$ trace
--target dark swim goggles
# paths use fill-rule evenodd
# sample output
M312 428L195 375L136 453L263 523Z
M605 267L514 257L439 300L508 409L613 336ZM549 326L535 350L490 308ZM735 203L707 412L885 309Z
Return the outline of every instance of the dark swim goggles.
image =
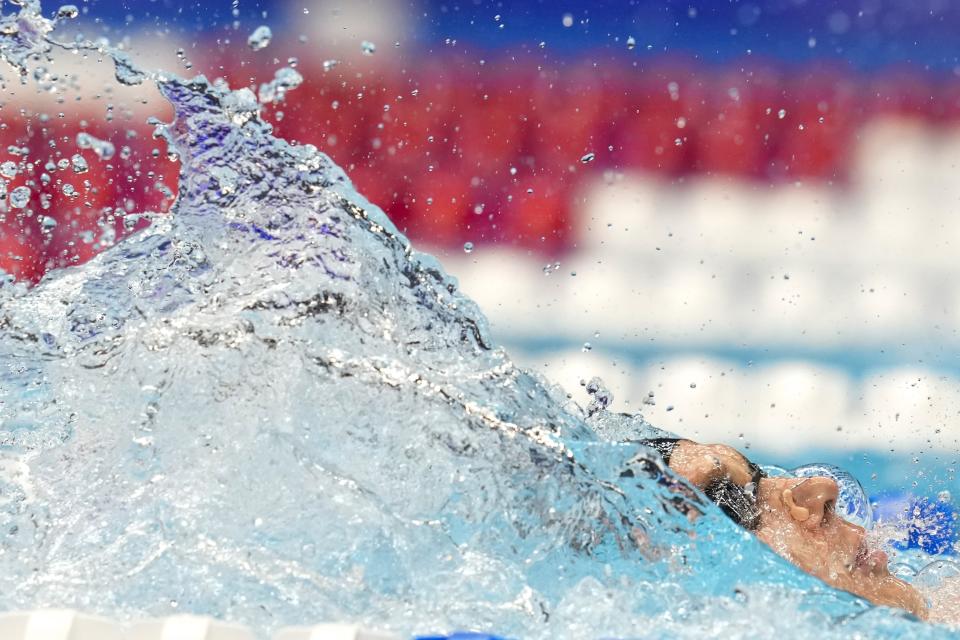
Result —
M757 504L757 493L760 480L768 476L759 466L744 457L751 475L751 481L745 486L738 485L728 479L717 480L704 489L704 494L737 524L749 530L756 530L760 523L760 510ZM679 438L652 438L640 440L639 442L658 451L668 466L671 456Z

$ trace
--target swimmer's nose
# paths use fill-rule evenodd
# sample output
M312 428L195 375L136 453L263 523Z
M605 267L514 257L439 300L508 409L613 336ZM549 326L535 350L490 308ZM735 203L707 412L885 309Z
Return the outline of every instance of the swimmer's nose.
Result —
M837 484L833 479L824 477L813 477L805 480L784 491L783 499L791 514L794 519L810 527L820 526L827 520L833 509L839 494L839 489Z

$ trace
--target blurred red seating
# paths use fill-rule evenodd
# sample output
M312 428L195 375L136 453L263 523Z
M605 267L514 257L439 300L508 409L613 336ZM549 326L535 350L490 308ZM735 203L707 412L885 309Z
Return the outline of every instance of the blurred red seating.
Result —
M658 172L674 175L684 172L693 165L698 129L703 119L702 108L702 90L689 71L680 72L668 67L621 88L620 106L617 111L614 137L615 155L622 168Z
M567 167L576 166L586 153L597 153L604 140L602 128L604 107L602 85L591 67L577 69L561 69L542 72L533 85L530 128L531 152L537 166L546 170L553 170L555 180L565 180Z
M459 106L452 137L456 142L464 171L484 175L498 174L506 175L524 149L531 108L529 96L524 92L504 87L484 87L472 92L463 92L458 95Z
M500 215L501 227L504 240L507 244L516 244L533 248L548 254L553 254L568 246L571 239L570 198L572 191L568 185L548 175L523 177L506 189L507 198L503 204Z
M33 283L37 282L44 273L43 257L40 250L40 236L38 226L30 224L26 225L11 220L9 218L0 225L0 270L11 275L18 280Z
M763 125L769 126L777 111L775 103L771 106L771 98L765 88L756 85L740 73L724 74L715 80L706 96L706 108L703 121L698 123L694 169L709 174L740 175L751 177L760 174L767 158L769 140L762 129Z
M399 59L346 61L328 70L306 60L298 67L306 82L284 101L263 110L281 137L314 144L346 169L361 192L387 211L399 228L418 240L449 246L483 242L507 242L550 253L571 247L572 194L586 175L603 169L651 171L672 177L692 172L719 173L761 180L842 180L847 171L848 153L859 126L878 114L907 115L952 123L960 119L960 79L938 82L908 69L860 79L845 69L803 68L790 71L746 59L722 70L701 65L648 61L644 66L522 62L515 58L483 63L467 53L453 53L408 64ZM69 119L31 128L14 116L0 126L0 141L30 146L34 170L8 180L8 191L19 185L32 186L30 210L41 214L29 219L12 211L1 225L0 263L25 279L36 279L45 267L79 263L98 253L109 238L111 223L118 238L126 231L121 222L126 211L165 210L172 202L160 184L175 192L177 164L166 159L166 148L138 124L136 137L127 138L118 127L91 116L90 133L113 141L118 155L107 163L82 150L90 171L73 175L69 169L50 171L52 183L41 186L42 163L70 158L69 143L80 129ZM234 86L247 86L274 73L269 58L251 60L220 47L209 57ZM580 163L588 152L596 155L592 162ZM62 193L68 181L77 195Z
M778 132L773 164L781 169L783 175L798 179L823 179L836 180L843 179L854 132L855 105L851 98L852 89L843 82L842 78L820 73L817 77L807 77L791 83L791 89L796 98L788 102L788 116L784 118L786 126Z
M463 240L463 228L469 214L471 193L470 178L459 171L448 169L439 169L416 178L410 191L406 195L406 205L410 210L407 228L414 237L426 240L435 245L452 246Z

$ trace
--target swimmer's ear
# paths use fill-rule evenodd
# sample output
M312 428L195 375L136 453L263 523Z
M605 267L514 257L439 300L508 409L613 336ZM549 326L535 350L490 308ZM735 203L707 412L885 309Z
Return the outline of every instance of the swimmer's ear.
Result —
M810 517L810 510L796 504L793 497L793 493L791 489L785 489L782 493L782 499L784 504L788 507L791 517L798 522L806 522Z

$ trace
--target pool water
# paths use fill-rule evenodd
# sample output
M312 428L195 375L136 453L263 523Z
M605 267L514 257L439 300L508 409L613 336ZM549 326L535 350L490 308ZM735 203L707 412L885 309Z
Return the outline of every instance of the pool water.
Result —
M546 380L516 366L491 338L483 315L432 257L417 253L381 211L355 191L345 173L316 148L278 141L258 115L260 105L250 90L144 71L121 57L117 79L128 84L155 82L176 111L172 123L158 123L158 132L180 159L179 197L171 214L80 267L57 271L30 290L7 283L0 292L0 609L59 606L123 617L192 612L250 624L264 634L283 626L323 620L356 621L406 634L469 628L525 638L588 637L755 637L759 628L790 637L950 637L951 632L832 590L787 564L697 496L683 494L651 450L621 440L649 432L641 418L607 412L600 400L582 409ZM25 71L49 54L51 25L30 2L0 30L0 53ZM692 504L706 513L692 523L684 514Z

